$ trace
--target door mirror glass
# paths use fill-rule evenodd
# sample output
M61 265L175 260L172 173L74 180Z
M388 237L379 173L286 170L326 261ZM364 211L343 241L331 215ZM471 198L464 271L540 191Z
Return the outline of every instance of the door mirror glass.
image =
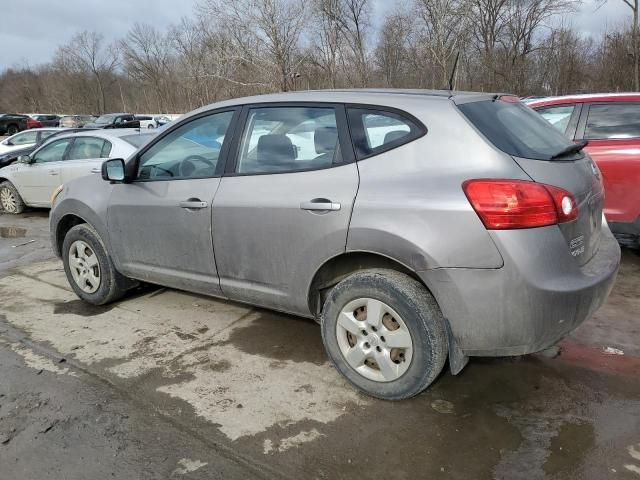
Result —
M26 164L30 164L31 162L31 157L28 155L20 155L19 157L18 155L17 162L19 163Z
M111 159L106 161L102 165L102 176L104 180L111 181L123 181L125 177L124 159Z

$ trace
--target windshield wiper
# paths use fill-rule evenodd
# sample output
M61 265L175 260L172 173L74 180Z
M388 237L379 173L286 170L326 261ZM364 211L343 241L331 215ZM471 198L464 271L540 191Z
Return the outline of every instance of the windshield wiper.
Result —
M581 142L572 144L566 147L560 151L550 157L550 160L552 160L572 154L579 152L587 146L588 141L583 141Z

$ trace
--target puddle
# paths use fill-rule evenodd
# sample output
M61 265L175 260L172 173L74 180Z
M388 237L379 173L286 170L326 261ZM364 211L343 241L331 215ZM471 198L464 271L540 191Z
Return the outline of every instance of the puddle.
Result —
M265 312L248 326L234 329L229 338L224 344L231 344L245 353L266 357L281 361L306 362L322 365L328 361L322 342L321 334L319 325L313 321L292 316Z
M26 228L18 227L0 227L0 238L22 238L26 236L27 230Z

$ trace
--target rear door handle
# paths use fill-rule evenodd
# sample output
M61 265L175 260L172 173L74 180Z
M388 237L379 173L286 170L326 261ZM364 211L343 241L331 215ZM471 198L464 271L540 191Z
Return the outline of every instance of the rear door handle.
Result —
M56 176L58 175L58 171L56 170L49 170L48 173L50 176Z
M300 208L304 210L317 211L337 211L341 209L341 204L332 201L324 198L319 198L309 201L300 203Z
M197 200L188 200L186 201L182 201L178 204L181 208L190 209L201 209L206 208L208 207L208 203L203 201Z

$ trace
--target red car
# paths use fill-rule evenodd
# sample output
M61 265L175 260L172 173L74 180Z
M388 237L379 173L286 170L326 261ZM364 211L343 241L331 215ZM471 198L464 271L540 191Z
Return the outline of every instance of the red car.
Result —
M26 121L27 129L42 128L43 124L39 121L30 117L27 117Z
M611 229L622 244L630 246L640 246L640 94L592 94L545 98L528 102L528 106L534 109L569 138L576 142L589 141L585 149L591 156L601 171L605 188L605 200L604 213Z

